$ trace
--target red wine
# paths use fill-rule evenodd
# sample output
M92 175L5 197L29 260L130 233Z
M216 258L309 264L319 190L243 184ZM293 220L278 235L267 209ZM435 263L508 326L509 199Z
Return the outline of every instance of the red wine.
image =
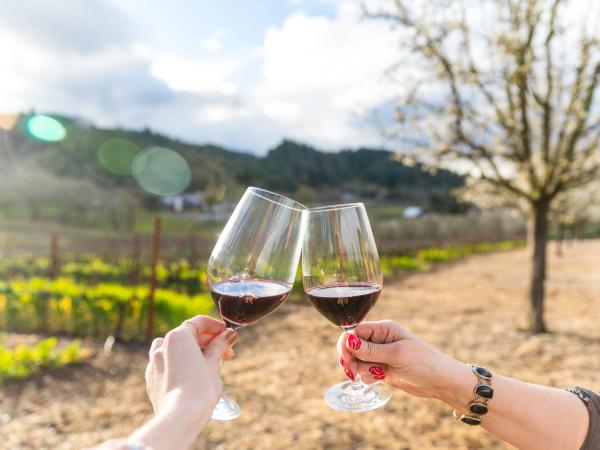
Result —
M361 322L377 301L381 292L381 288L378 284L364 283L341 283L339 284L315 287L310 289L306 292L310 300L317 310L326 318L336 325L345 328L352 327Z
M270 280L260 279L231 279L212 285L211 293L223 319L229 327L236 328L250 324L271 312L289 296L291 289L291 285Z

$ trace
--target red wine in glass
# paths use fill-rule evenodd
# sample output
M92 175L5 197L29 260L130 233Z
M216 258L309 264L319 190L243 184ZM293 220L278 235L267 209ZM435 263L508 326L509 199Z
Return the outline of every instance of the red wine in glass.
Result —
M230 279L218 283L212 286L211 293L220 314L227 326L234 329L252 323L271 312L287 299L291 291L291 285L286 283L263 279Z
M306 293L313 306L326 318L336 325L345 328L353 328L364 319L367 314L377 301L381 292L381 285L373 283L339 283L323 286L319 286L309 289Z

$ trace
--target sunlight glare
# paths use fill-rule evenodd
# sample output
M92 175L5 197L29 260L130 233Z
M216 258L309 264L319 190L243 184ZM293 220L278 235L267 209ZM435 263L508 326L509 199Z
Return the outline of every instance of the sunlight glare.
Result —
M27 123L27 129L32 136L40 140L51 142L57 142L63 140L67 134L64 126L59 121L52 117L44 115L35 115L30 117Z
M133 174L141 188L153 194L164 196L177 194L185 190L190 183L191 179L191 170L187 162L179 153L164 147L151 147L138 154L133 162L132 170Z

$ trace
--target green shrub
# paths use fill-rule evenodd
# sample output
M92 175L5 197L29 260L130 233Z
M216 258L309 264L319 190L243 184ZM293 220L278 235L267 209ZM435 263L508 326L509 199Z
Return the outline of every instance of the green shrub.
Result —
M27 280L17 279L0 285L0 324L3 328L20 331L32 331L103 337L115 333L118 323L122 326L121 331L122 338L131 339L140 339L143 335L143 331L146 318L149 290L146 286L129 287L111 284L100 284L88 286L66 278L53 280L44 278L32 278ZM155 333L160 334L164 333L188 318L197 314L211 314L213 307L213 301L209 294L199 294L192 296L158 288L155 293Z
M88 351L81 348L81 344L79 340L75 340L69 345L63 348L57 348L57 340L54 336L40 341L31 346L20 344L13 348L6 348L0 340L0 380L21 379L29 376L41 369L47 367L57 367L74 363L79 363L87 355Z
M124 258L115 263L108 263L96 257L86 256L75 260L67 258L60 266L59 277L70 278L78 282L89 284L105 283L126 285L133 283L134 261L130 259ZM195 266L186 260L182 259L173 262L160 261L157 266L157 280L159 287L171 289L191 295L208 291L206 275L206 264ZM16 278L26 279L35 277L42 278L47 277L49 272L49 259L45 257L26 257L22 258L0 260L0 279L4 280ZM149 279L152 270L147 264L139 267L138 282Z
M505 242L491 243L464 244L441 247L433 247L420 250L415 253L410 253L402 255L381 255L381 265L384 277L391 277L399 272L408 271L421 271L429 269L431 265L451 261L474 254L515 249L525 245L524 241L503 241Z

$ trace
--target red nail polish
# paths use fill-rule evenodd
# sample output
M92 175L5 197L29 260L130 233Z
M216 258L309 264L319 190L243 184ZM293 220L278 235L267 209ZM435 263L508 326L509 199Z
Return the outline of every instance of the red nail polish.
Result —
M351 348L355 350L359 350L361 346L361 342L360 338L359 338L354 335L350 335L348 338L348 342Z
M353 381L355 380L355 377L353 373L350 369L346 369L345 372L345 373L348 377L349 378Z
M344 365L344 361L343 357L340 357L339 363L342 367Z
M382 379L386 376L385 375L383 368L376 366L372 366L369 368L369 372L373 375L374 378L378 379Z

